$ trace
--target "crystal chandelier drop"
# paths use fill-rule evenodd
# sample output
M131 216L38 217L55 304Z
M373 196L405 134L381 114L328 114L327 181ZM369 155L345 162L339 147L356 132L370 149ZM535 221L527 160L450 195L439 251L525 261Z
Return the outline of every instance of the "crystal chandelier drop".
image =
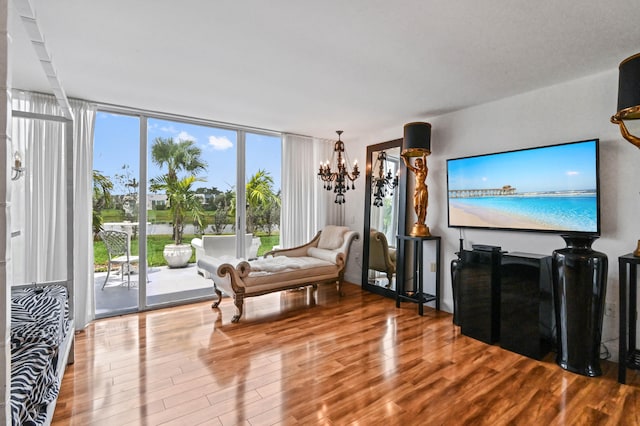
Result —
M384 169L387 162L387 155L385 151L379 151L376 162L373 168L375 170L377 165L377 175L372 177L372 190L374 198L373 205L376 207L383 207L383 199L388 195L386 194L393 195L393 191L398 185L398 175L393 176L390 167L385 175Z
M340 138L343 131L339 130L335 132L339 135L339 139L334 146L334 151L332 155L331 164L329 161L320 164L318 175L319 179L323 182L323 188L330 191L331 189L336 194L335 203L340 205L345 202L345 198L344 193L350 189L355 189L354 182L360 175L356 159L350 172L348 168L347 160L344 144ZM334 163L335 159L335 171L332 170L330 165Z

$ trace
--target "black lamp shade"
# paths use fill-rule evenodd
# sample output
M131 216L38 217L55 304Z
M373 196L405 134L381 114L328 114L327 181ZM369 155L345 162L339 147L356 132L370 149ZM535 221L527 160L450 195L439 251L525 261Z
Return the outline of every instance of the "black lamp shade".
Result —
M428 156L430 153L431 123L422 122L412 122L404 125L404 129L403 150L402 155L409 157L421 156L426 152Z
M617 111L621 119L640 119L640 52L626 59L620 63L619 70L618 105ZM628 109L633 108L632 111Z

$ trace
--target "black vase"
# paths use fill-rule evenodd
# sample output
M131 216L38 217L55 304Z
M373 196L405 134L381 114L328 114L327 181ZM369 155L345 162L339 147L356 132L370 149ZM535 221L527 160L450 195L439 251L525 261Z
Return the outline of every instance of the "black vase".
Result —
M567 247L553 251L552 264L554 301L557 330L557 364L565 370L588 376L598 376L602 374L599 359L607 275L608 259L605 254L590 248L597 236L562 235Z
M453 259L450 266L451 272L452 282L453 304L453 324L459 326L459 288L460 270L462 266L462 259L460 258L461 254L459 253L457 259Z

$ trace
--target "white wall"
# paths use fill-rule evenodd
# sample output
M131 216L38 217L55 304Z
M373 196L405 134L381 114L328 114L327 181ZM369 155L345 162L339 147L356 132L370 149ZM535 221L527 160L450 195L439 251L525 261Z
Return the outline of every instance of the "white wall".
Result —
M428 181L430 195L427 222L432 234L442 236L442 257L443 309L451 313L453 304L449 265L458 248L459 230L447 228L446 183L446 159L472 155L596 138L600 139L600 161L602 234L592 247L608 255L609 261L607 303L615 304L615 316L604 318L603 341L617 360L618 288L618 256L632 252L640 238L640 223L637 219L637 212L640 205L640 169L637 165L640 160L640 151L621 137L617 126L610 123L609 118L615 111L617 103L617 68L610 71L437 117L407 117L406 123L418 120L430 122L433 126ZM488 244L501 246L504 250L548 254L564 246L564 241L558 235L482 230L464 230L465 248L470 248L472 244ZM402 137L403 122L395 127L346 147L364 160L367 145ZM346 218L356 218L351 226L363 232L363 207L361 202L347 203ZM354 258L350 257L348 272L355 272ZM348 280L359 283L359 276L347 275Z

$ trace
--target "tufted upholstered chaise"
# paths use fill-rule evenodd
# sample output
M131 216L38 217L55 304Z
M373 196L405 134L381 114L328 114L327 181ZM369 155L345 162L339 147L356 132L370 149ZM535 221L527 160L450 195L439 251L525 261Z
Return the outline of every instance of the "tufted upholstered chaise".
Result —
M205 278L212 278L214 285L214 290L218 297L211 307L217 308L222 298L222 291L233 297L238 311L231 322L238 322L243 312L244 298L310 285L315 289L318 283L335 282L339 293L350 246L353 240L358 238L358 234L346 227L329 225L325 227L308 243L295 248L275 250L265 254L264 258L249 261L227 257L213 257L205 256L198 260L198 267L205 271Z

